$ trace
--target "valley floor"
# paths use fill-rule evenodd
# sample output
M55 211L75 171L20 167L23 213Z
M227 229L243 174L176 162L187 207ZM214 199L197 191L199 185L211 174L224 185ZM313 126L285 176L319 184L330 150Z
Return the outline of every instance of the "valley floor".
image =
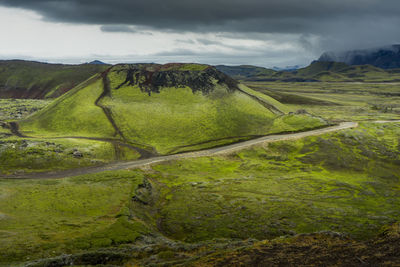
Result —
M196 152L189 152L164 156L155 156L148 159L114 162L103 166L82 168L83 169L74 169L70 170L44 173L31 173L8 175L0 175L0 178L5 179L50 179L70 177L81 175L92 174L108 171L112 171L136 168L139 168L173 160L210 156L230 153L247 148L260 144L290 140L325 134L326 133L349 129L358 127L358 123L352 122L343 122L338 125L324 128L296 133L273 135L266 136L233 144L210 149L207 149ZM378 121L381 123L395 123L400 121Z
M130 266L288 266L353 266L400 265L399 245L400 241L400 124L396 97L375 97L370 86L319 84L256 83L250 85L260 92L273 96L280 96L282 102L297 109L302 108L313 114L327 118L341 124L329 128L262 138L208 150L139 161L113 163L100 167L116 158L108 152L114 150L109 143L96 140L61 139L57 140L25 140L10 136L8 131L2 130L1 153L24 146L23 154L2 154L1 160L9 165L7 177L23 179L0 178L0 265L11 266L119 265ZM47 174L28 175L14 172L24 164L24 158ZM63 172L43 163L43 159L55 165L62 164L66 169L82 166L81 170ZM399 93L400 88L394 87L379 87L387 93ZM19 158L22 162L4 161L9 158ZM124 158L136 159L128 151Z

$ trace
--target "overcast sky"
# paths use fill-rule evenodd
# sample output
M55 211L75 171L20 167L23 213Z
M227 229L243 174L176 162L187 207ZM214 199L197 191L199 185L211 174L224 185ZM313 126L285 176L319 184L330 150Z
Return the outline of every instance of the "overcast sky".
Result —
M249 64L270 67L276 66L307 65L324 51L374 47L400 43L400 0L139 0L0 0L0 59L30 59L50 62L81 63L97 59L110 63L129 62L195 62L211 64L228 64L232 65Z

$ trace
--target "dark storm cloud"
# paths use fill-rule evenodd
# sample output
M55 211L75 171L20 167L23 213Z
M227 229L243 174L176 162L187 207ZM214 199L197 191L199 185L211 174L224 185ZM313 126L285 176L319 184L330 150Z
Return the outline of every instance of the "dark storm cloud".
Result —
M43 15L45 19L55 21L90 24L111 25L137 25L161 30L201 32L248 32L269 33L314 34L325 38L324 46L338 46L352 42L347 39L358 40L359 44L368 45L397 41L396 36L400 36L399 24L400 0L245 0L117 0L0 0L0 5L34 10ZM132 28L119 26L119 31L131 32Z
M100 28L102 32L107 32L122 33L120 32L127 33L137 33L138 31L132 27L131 26L123 25L104 25L100 27Z
M107 33L132 33L146 35L152 35L152 33L147 31L143 31L139 30L134 27L126 25L104 25L100 27L100 29L101 31Z
M0 4L8 6L25 8L37 11L49 19L59 21L82 23L144 25L157 28L182 29L191 31L212 26L229 31L240 30L244 31L253 30L263 32L285 32L314 31L313 28L318 28L315 23L343 18L351 19L360 18L365 16L392 17L397 17L400 11L400 5L398 0L284 0L160 0L0 0Z

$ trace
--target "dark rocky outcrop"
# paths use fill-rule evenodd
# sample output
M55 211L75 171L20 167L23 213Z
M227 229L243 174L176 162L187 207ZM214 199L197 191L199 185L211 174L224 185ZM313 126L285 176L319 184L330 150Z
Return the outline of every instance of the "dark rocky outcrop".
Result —
M137 189L135 190L135 194L132 198L132 201L137 202L143 205L149 205L152 201L152 196L153 190L152 186L150 182L147 178L144 178L142 184L138 185Z
M216 84L225 85L230 91L234 91L238 89L238 82L227 75L210 66L206 66L204 69L188 70L176 67L171 67L172 64L165 65L147 64L137 64L135 65L128 65L124 68L119 68L116 72L126 72L126 77L125 81L115 88L117 90L123 86L127 85L132 86L138 86L142 91L151 95L151 93L159 93L163 87L175 87L177 88L190 87L194 93L200 91L204 94L208 94L214 90ZM179 66L185 66L184 64Z

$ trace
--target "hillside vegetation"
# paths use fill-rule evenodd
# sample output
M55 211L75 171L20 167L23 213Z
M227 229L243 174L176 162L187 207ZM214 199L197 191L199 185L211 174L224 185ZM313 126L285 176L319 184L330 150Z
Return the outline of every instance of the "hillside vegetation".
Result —
M13 98L34 99L55 98L63 94L95 74L105 70L109 66L105 65L92 64L72 65L50 64L35 62L15 60L9 61L0 61L0 98Z
M221 145L272 133L296 131L324 126L327 122L306 114L298 115L288 115L290 109L268 96L259 93L238 83L228 76L207 65L187 64L169 64L165 65L147 64L118 65L103 73L96 76L67 93L36 114L20 122L20 129L24 135L40 137L53 137L82 136L96 138L108 138L120 140L135 147L148 155L175 153Z

